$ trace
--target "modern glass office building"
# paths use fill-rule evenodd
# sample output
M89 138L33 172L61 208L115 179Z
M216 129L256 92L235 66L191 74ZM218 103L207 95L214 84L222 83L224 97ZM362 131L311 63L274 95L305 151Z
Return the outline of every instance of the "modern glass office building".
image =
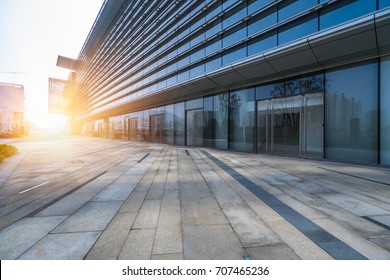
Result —
M76 81L75 105L72 117L74 129L85 135L141 141L205 147L265 154L320 159L328 159L368 164L390 165L390 0L250 0L246 1L196 0L156 1L106 0L75 63Z

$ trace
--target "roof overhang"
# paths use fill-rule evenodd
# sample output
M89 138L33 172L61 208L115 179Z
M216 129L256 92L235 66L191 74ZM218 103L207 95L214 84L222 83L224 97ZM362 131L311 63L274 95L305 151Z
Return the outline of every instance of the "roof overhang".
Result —
M282 45L260 54L252 56L217 70L161 90L98 114L86 117L85 121L138 111L152 107L156 107L184 100L192 99L211 94L246 86L268 82L338 66L383 56L390 54L390 9L386 9L319 32L311 36Z

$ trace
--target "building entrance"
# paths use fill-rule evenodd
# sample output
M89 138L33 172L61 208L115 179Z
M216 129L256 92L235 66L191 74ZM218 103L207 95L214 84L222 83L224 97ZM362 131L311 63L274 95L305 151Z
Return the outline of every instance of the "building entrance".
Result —
M158 143L165 143L165 132L164 134L165 128L165 114L160 114L156 115L150 116L150 124L151 138L151 142Z
M137 136L137 118L131 118L129 119L128 120L128 139L131 140L135 141L139 141L138 137Z
M324 137L323 114L323 92L311 94L302 95L258 101L257 108L257 149L258 153L307 158L319 159L323 158Z
M186 145L189 146L203 146L203 109L193 109L195 110L190 110L186 111Z

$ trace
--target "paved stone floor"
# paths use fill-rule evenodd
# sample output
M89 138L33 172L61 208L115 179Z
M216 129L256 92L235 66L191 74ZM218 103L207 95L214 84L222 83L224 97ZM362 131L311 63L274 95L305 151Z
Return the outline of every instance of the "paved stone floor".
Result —
M390 169L342 164L323 161L313 161L207 149L78 137L67 139L41 139L32 137L9 141L19 149L19 153L0 164L0 259L234 259L322 259L390 259Z

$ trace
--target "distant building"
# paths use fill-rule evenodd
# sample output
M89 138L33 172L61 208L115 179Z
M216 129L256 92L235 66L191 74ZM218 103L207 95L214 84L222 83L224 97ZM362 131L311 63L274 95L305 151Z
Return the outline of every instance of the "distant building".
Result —
M22 85L5 83L0 83L0 136L10 136L19 135L24 133L24 102L25 98L24 93L24 88Z
M205 0L151 1L106 0L76 60L59 56L57 65L75 71L73 102L71 114L74 131L85 135L169 144L206 147L265 154L372 164L390 165L390 0L256 0L240 1Z

